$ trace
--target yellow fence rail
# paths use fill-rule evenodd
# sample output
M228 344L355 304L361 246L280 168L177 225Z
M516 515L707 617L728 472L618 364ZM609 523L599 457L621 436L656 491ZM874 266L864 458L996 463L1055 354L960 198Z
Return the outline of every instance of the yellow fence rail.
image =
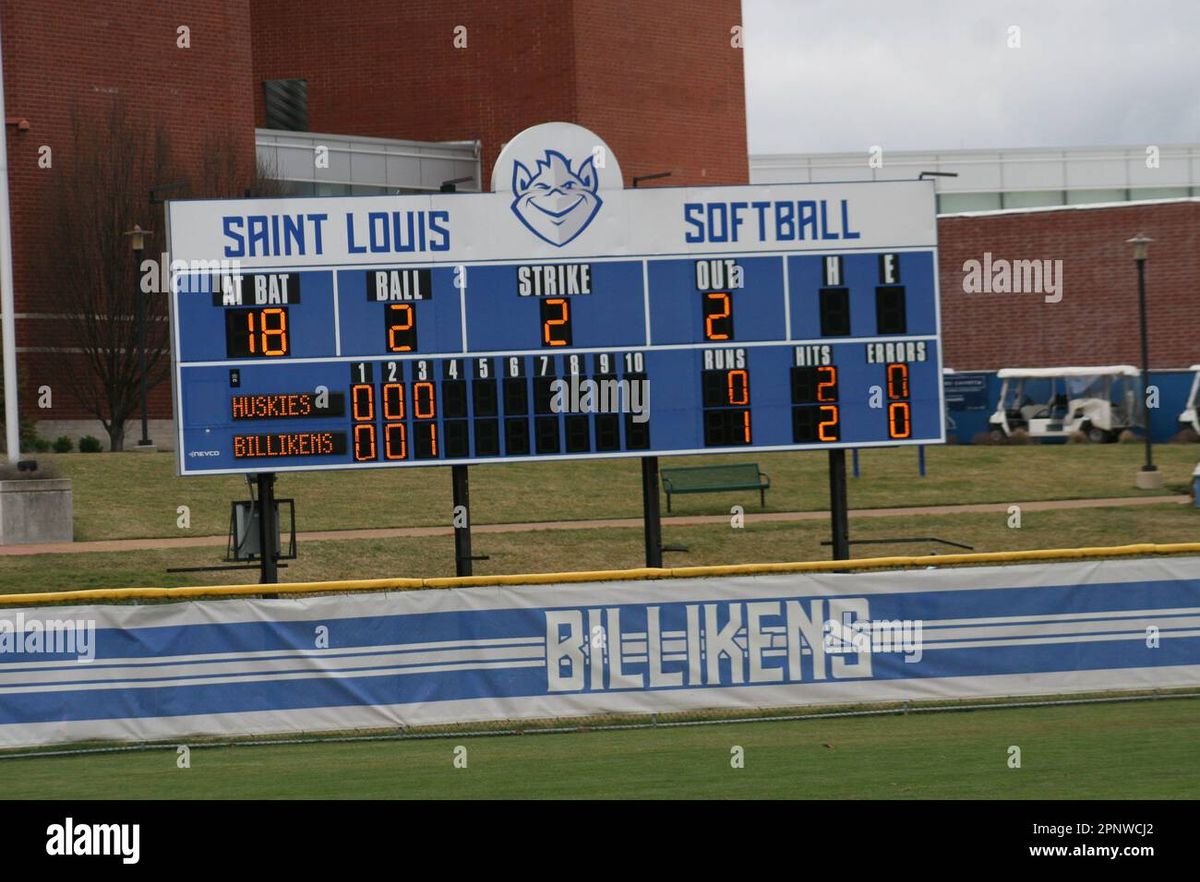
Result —
M822 561L588 571L557 573L429 578L405 578L211 586L198 586L171 588L153 587L71 590L0 595L0 605L30 605L70 602L102 602L161 599L182 600L269 594L292 595L390 590L403 591L481 586L526 585L750 575L917 568L939 566L1136 557L1156 555L1200 554L1200 543L1142 544L1120 546L870 558L847 561Z

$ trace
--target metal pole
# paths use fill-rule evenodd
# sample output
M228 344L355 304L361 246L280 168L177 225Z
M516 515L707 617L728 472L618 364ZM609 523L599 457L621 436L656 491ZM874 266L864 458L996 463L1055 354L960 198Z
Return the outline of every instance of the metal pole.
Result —
M853 478L860 478L859 453L858 448L852 448L852 468Z
M275 473L260 473L256 475L257 481L259 515L261 575L259 584L274 584L278 583L277 564L278 549L276 545L275 504L273 487L276 478Z
M1142 379L1142 403L1145 416L1145 464L1141 471L1152 472L1156 470L1152 457L1151 421L1151 408L1147 407L1147 392L1150 380L1149 367L1147 320L1145 288L1145 258L1136 260L1138 278L1139 300L1139 315L1141 339Z
M3 351L6 450L9 461L16 463L20 456L17 366L15 336L15 313L13 283L11 229L8 176L7 127L0 139L0 315L0 341ZM0 108L4 108L3 61L0 57Z
M926 470L925 447L924 445L918 445L918 462L919 474L922 478L926 477Z
M658 462L658 457L643 457L641 461L642 467L643 517L646 567L651 568L662 568L662 541Z
M137 328L137 339L140 385L141 431L140 446L147 446L151 444L148 434L147 384L146 367L145 320L145 306L144 297L140 288L139 273L142 262L143 250L139 248L134 248L134 265L135 309Z
M658 461L658 457L643 457L641 461L642 467L643 513L645 557L647 568L662 568L662 537ZM642 181L669 177L673 172L668 171L632 177L632 187L636 189Z
M455 547L456 576L473 576L472 544L470 527L468 467L464 465L453 465L452 470L453 511L456 524L454 529ZM460 505L465 514L465 526L457 526L458 513Z
M828 450L829 461L830 505L833 560L848 560L850 556L849 551L849 539L845 449Z

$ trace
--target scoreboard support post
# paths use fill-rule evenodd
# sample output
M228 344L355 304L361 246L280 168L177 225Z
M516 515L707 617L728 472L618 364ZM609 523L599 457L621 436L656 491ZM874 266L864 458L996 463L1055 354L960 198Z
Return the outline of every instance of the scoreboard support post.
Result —
M277 562L278 549L275 542L277 531L275 523L274 473L258 473L257 477L260 541L260 584L274 584L278 583Z
M468 467L464 465L455 465L451 467L453 505L455 524L454 535L456 576L473 576L473 563L471 535ZM464 526L458 526L460 507L464 516L463 520Z
M846 472L844 449L829 450L830 507L831 519L833 560L849 560L849 539Z
M643 515L646 568L662 568L662 538L658 465L658 457L642 457L641 461L642 465Z

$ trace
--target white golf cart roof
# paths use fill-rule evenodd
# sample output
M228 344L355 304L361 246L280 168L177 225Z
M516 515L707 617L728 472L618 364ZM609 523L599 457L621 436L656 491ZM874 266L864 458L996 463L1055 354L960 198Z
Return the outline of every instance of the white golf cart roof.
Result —
M1101 376L1108 375L1115 376L1136 377L1140 375L1139 369L1129 365L1111 365L1107 366L1083 367L1039 368L1012 368L1000 369L997 373L998 378L1004 379L1013 378L1043 378L1066 377Z
M1200 364L1189 366L1188 370L1194 372L1200 372Z

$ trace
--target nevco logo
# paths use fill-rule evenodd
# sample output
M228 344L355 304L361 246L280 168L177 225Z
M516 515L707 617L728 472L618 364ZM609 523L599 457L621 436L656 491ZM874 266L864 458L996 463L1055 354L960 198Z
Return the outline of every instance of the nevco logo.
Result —
M137 864L140 857L140 824L75 824L72 818L68 817L63 824L51 824L47 829L46 853L51 856L121 856L123 864Z
M220 457L222 453L218 450L193 450L188 453L188 457Z

